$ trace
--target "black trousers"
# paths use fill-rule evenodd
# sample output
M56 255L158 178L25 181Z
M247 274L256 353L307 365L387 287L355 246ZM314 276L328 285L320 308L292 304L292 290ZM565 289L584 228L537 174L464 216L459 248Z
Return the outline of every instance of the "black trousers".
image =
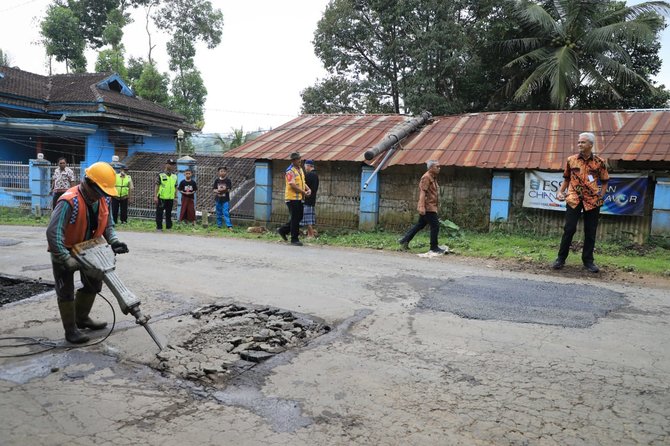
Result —
M568 256L573 237L576 231L577 225L580 215L583 211L584 233L584 243L582 253L582 262L587 265L594 262L593 254L597 230L600 208L597 207L589 211L583 210L583 204L581 202L575 209L566 204L566 210L564 232L562 237L558 255L559 260L565 261Z
M66 269L62 264L55 262L52 257L52 267L56 294L58 301L75 301L74 276L74 272ZM80 270L80 278L83 285L80 290L86 293L90 293L95 294L100 292L102 288L102 280L93 278L89 276L84 272Z
M404 242L409 243L418 232L423 229L426 225L430 225L430 249L435 250L438 248L439 220L436 212L427 212L423 215L419 215L419 220L404 236L401 240Z
M173 199L158 199L156 210L156 229L162 229L162 225L163 215L165 212L165 224L166 229L172 229L172 219Z
M64 194L64 190L63 192L53 192L52 209L52 210L55 209L58 199Z
M128 198L122 199L112 198L112 213L114 224L118 223L119 212L120 210L120 218L122 223L127 223L128 209Z
M280 227L278 231L283 234L291 234L291 242L295 242L299 241L300 222L303 217L304 206L302 201L298 200L292 200L286 202L290 217L289 221Z

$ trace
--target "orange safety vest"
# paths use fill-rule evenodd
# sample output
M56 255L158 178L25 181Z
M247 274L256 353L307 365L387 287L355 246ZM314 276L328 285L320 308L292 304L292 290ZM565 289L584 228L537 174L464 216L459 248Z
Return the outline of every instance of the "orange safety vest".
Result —
M89 226L86 202L78 186L74 186L66 191L58 200L66 200L70 205L72 210L72 214L65 229L65 237L64 244L68 249L72 248L75 244L85 241L86 233ZM98 223L97 228L90 238L92 239L102 236L107 228L109 219L109 209L108 198L104 197L99 199L98 218Z

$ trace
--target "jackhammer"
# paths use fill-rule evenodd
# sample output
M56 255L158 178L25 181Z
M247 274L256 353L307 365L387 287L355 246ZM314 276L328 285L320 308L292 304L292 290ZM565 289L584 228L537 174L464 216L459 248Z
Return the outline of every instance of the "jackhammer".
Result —
M135 318L137 324L142 325L161 351L163 348L156 335L148 324L150 316L142 314L139 307L141 301L122 282L115 271L116 255L112 248L103 237L98 237L75 245L72 249L72 256L81 264L84 271L97 275L101 275L103 281L115 296L123 314L131 313Z

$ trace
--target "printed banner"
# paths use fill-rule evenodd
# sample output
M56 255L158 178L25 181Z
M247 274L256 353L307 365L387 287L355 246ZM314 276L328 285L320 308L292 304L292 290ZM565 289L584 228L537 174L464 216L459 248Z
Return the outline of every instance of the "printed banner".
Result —
M616 174L610 176L603 205L600 213L616 215L643 215L644 209L644 199L648 183L648 177L640 174ZM556 196L563 180L562 172L527 171L525 175L525 182L523 206L525 207L565 211L565 201L559 201Z

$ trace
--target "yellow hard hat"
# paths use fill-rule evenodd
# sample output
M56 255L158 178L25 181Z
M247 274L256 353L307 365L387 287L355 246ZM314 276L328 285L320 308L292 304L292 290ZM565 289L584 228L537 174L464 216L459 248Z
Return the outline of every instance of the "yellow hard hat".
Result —
M93 182L106 194L117 198L118 194L116 187L116 173L113 167L109 164L105 162L97 162L89 166L85 171L87 179L88 178Z

